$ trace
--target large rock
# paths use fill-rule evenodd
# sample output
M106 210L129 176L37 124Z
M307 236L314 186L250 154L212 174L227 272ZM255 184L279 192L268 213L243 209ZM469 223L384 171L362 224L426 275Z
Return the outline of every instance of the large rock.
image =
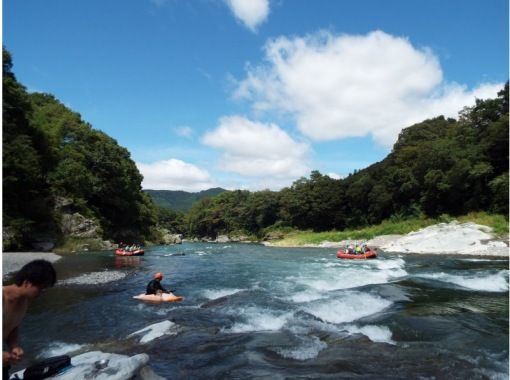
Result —
M474 255L509 256L508 243L494 238L491 228L486 226L470 223L464 223L460 224L456 221L449 223L442 223L424 228L418 231L412 232L381 247L384 251L404 253L408 252L413 253L438 254L469 254Z
M175 234L167 233L163 235L162 240L162 244L182 244L182 235L180 234Z
M226 243L231 242L230 238L226 235L218 235L215 241L217 243Z
M164 378L155 374L148 365L149 357L147 354L140 354L129 357L129 356L110 353L104 353L100 351L92 351L71 358L71 367L65 371L50 378L62 380L90 379L113 380L126 380L134 378L146 380L159 380ZM21 378L24 370L15 373Z
M60 225L62 233L67 236L73 237L86 238L101 238L101 229L98 223L94 220L85 218L85 217L78 213L69 214L65 213L62 216Z

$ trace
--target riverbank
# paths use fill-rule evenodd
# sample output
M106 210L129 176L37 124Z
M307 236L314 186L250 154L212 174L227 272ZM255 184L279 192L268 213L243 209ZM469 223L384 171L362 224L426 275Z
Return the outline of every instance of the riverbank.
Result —
M355 237L338 241L323 240L318 243L300 243L294 239L283 239L278 241L262 242L267 246L291 248L295 247L340 248L355 242L366 242L368 246L388 252L404 253L447 254L457 254L491 256L509 256L509 245L508 234L496 236L491 227L470 222L463 223L453 221L449 223L440 223L413 231L407 234L393 234L381 235L368 239L356 235ZM57 262L62 256L49 252L2 252L2 269L3 277L17 270L30 261L37 259L45 259L51 262ZM93 278L92 282L107 282L117 279L107 272L103 272Z
M496 236L490 227L470 222L464 223L453 221L449 223L441 223L423 228L406 234L397 234L381 235L371 239L359 237L346 239L334 242L330 241L324 241L317 243L296 244L296 240L291 239L272 242L264 242L266 246L285 247L307 247L330 248L341 248L357 242L366 242L369 247L380 249L387 252L404 253L445 254L458 254L492 256L509 256L509 249L508 234L501 236Z

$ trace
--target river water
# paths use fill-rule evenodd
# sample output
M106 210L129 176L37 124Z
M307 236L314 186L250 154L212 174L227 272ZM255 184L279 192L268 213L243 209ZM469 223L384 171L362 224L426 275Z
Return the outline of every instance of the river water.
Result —
M22 326L22 338L28 360L62 353L95 350L131 355L144 352L150 355L150 365L158 375L171 379L334 379L345 378L368 379L508 379L509 357L509 259L466 256L381 253L376 260L338 260L334 249L294 248L273 248L252 244L219 244L185 243L178 246L158 246L147 249L144 257L114 257L113 252L88 252L67 256L55 264L60 279L56 287L46 291L32 306ZM165 273L163 284L186 298L181 303L149 304L131 298L142 292L156 270ZM152 327L152 334L128 335L147 327ZM103 283L105 276L113 281Z

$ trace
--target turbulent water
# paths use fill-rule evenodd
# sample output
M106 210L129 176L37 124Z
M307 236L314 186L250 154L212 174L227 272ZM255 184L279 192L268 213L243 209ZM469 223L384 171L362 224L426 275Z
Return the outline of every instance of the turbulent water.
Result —
M144 257L114 257L112 252L88 252L66 257L55 264L61 281L35 302L23 324L21 332L28 360L73 351L99 350L130 355L147 352L155 373L169 379L336 379L340 378L401 379L423 378L428 379L508 379L509 335L509 284L508 259L475 257L381 253L376 260L338 260L333 249L291 249L242 244L196 244L148 248ZM147 304L131 298L141 293L156 270L165 273L163 284L186 299L177 304Z

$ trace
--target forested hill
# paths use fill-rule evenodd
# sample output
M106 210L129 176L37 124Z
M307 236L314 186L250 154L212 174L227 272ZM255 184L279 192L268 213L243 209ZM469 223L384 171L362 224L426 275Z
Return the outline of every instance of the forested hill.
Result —
M130 241L141 241L150 238L156 224L157 212L150 199L141 189L142 177L126 149L118 145L116 141L104 133L95 129L51 95L29 92L17 81L12 69L11 55L4 48L3 54L3 250L29 248L33 241L38 239L58 241L63 239L66 228L72 228L78 213L84 223L97 224L97 229L89 228L97 238ZM67 226L63 228L64 219L69 216ZM66 209L58 208L64 204Z
M474 106L461 110L458 120L439 117L427 120L402 130L391 152L384 160L337 181L316 171L280 191L226 191L194 201L187 213L156 207L150 196L141 189L142 178L128 151L106 134L95 129L51 95L27 92L14 76L10 54L3 50L3 250L24 249L36 238L63 239L67 229L77 215L98 225L94 232L99 238L117 241L157 241L163 234L161 227L190 236L215 237L219 234L239 234L261 237L271 230L281 228L311 229L317 231L352 229L378 223L388 218L399 219L418 216L460 215L475 211L488 211L508 216L509 177L508 170L509 132L508 107L508 81L495 99L477 100ZM73 227L81 227L81 221Z
M177 211L186 212L190 210L193 203L204 198L213 197L227 190L220 188L212 188L210 189L194 193L183 191L161 190L152 190L148 189L143 191L150 195L155 205L165 208L169 208Z
M402 219L415 216L436 217L445 213L454 216L476 211L486 211L501 214L508 218L509 176L508 170L509 148L508 82L495 99L477 100L474 106L461 110L458 120L439 117L427 120L402 130L390 154L382 161L339 180L333 179L316 171L312 172L309 178L301 178L291 186L278 192L265 191L259 192L237 191L223 193L209 200L200 201L193 206L188 215L189 234L197 236L214 236L218 234L251 233L260 237L275 227L288 227L318 231L351 229L379 223L387 218Z

